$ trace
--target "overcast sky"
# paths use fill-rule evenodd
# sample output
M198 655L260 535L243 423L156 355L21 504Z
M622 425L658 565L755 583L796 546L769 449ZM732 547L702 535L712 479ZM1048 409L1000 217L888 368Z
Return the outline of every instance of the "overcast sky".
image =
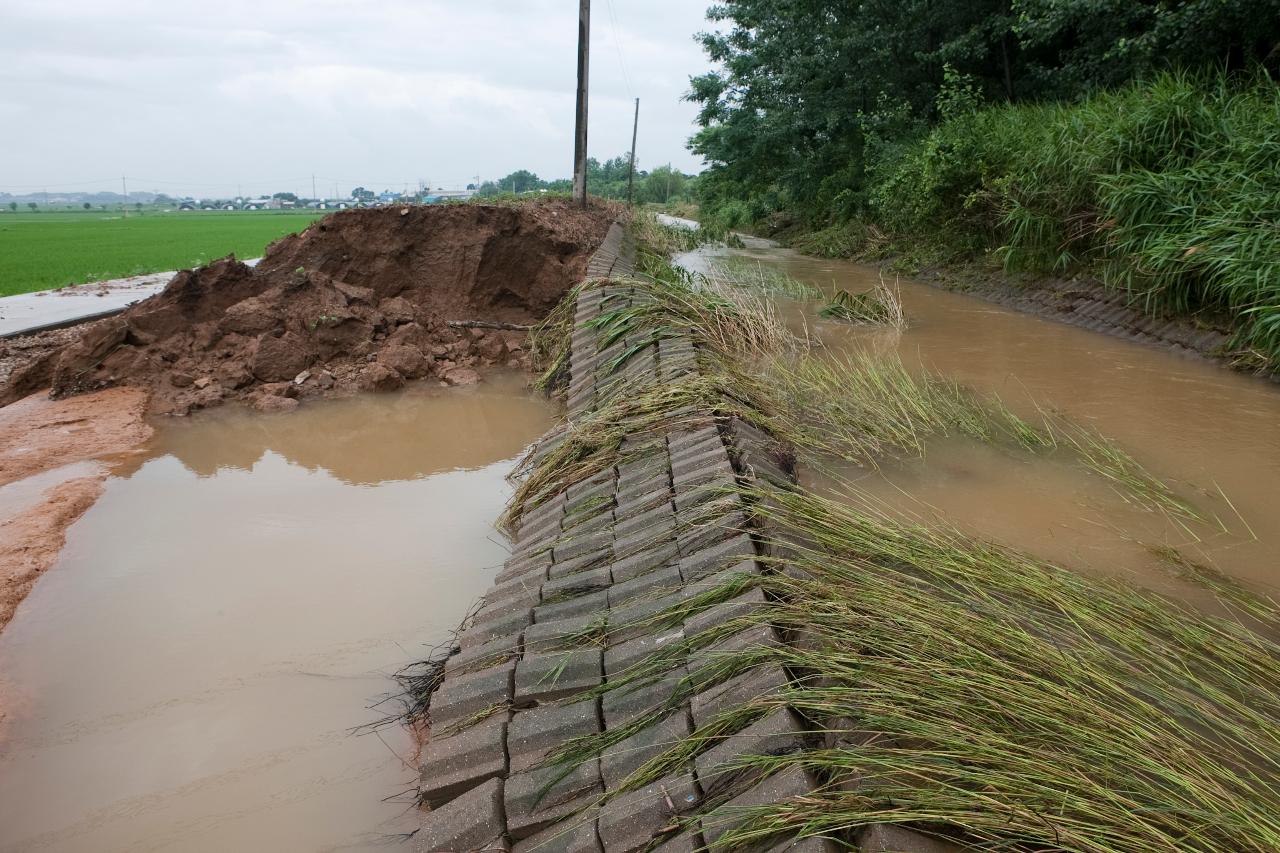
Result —
M120 190L120 176L127 176L129 189L201 196L225 196L287 190L310 196L313 172L320 195L347 193L358 184L377 190L429 183L450 188L527 167L546 179L571 175L578 0L0 0L0 191ZM690 77L709 65L692 36L707 26L704 0L593 0L589 154L604 159L629 149L633 97L642 98L638 155L642 169L669 162L687 171L699 171L700 161L685 149L696 108L682 101Z

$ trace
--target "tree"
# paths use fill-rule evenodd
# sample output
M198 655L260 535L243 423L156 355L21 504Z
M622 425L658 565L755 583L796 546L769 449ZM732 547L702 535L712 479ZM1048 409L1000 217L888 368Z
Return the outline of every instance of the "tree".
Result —
M647 201L656 203L665 204L684 195L687 179L685 175L674 169L669 165L656 168L648 174L644 181L642 189L642 198Z
M36 211L38 208L38 204L34 202L28 202L27 207L32 211Z
M16 202L10 201L8 205L11 212L16 212L18 205Z
M92 205L88 202L84 202L82 206L83 210L90 210Z
M272 195L273 199L292 202L297 202L298 198L295 193L287 192L277 192Z
M373 201L376 197L375 193L361 186L352 190L351 195L352 198L358 201L365 202Z

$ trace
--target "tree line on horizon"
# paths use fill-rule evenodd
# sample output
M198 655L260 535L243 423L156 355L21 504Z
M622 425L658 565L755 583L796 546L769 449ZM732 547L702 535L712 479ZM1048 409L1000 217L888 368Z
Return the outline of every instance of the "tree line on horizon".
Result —
M633 190L635 202L661 204L686 201L690 198L696 176L685 174L668 164L649 170L640 169L637 162ZM601 162L596 158L587 158L587 188L591 195L623 201L627 198L628 186L629 154L623 154ZM477 197L494 197L506 194L521 194L541 191L567 193L572 191L572 179L543 180L532 171L521 169L496 180L483 181L477 189Z

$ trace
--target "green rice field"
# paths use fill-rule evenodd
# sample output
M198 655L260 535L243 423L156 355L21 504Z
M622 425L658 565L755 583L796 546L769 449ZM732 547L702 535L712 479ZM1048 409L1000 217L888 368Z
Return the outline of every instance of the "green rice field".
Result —
M10 295L88 282L197 266L232 253L243 259L261 256L266 245L280 237L301 230L323 214L319 212L234 211L144 212L114 212L0 213L0 295Z

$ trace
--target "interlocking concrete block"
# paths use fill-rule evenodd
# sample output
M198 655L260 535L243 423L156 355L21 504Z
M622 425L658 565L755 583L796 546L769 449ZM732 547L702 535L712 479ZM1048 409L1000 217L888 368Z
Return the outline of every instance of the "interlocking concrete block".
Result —
M674 504L667 500L650 509L617 522L614 527L615 539L622 539L641 531L675 529L675 521Z
M504 836L503 813L504 781L495 777L423 816L420 829L413 839L417 853L475 853L479 851L495 849L494 842Z
M599 820L599 834L606 853L635 853L646 848L656 839L676 829L678 819L695 809L701 799L699 791L691 775L667 776L639 790L624 794L607 803L601 810Z
M640 596L652 597L682 590L683 580L676 566L662 567L620 583L613 584L608 590L609 607L618 608Z
M511 775L506 782L505 799L508 833L517 841L528 837L557 821L590 806L602 791L598 760L593 758L575 768L561 779L563 768L555 765L531 769Z
M774 628L769 625L758 625L735 633L717 642L690 654L687 663L688 671L705 679L710 673L703 673L703 669L708 669L738 652L779 647L781 643Z
M686 711L681 709L662 720L645 728L605 750L600 757L601 772L605 785L612 791L627 777L644 764L675 747L691 733Z
M877 824L866 828L858 835L858 844L863 853L959 853L965 848L953 842L932 837L910 829L890 824Z
M657 632L616 644L609 645L604 651L604 661L607 678L617 676L657 651L666 647L671 643L684 639L682 626L673 629Z
M723 683L709 688L694 696L691 701L691 709L695 725L700 728L726 712L744 705L759 696L783 694L790 683L782 667L776 664L764 664L751 669Z
M683 591L687 598L697 597L730 584L750 585L757 583L762 575L759 564L753 560L743 560L737 564L718 572L700 577L684 584Z
M526 628L524 634L524 647L527 654L555 651L571 650L583 647L591 637L598 635L603 636L603 630L607 617L606 613L586 613L543 623L536 623Z
M604 853L598 837L597 824L599 809L593 807L579 814L572 815L547 827L534 835L515 844L512 849L512 853Z
M667 477L668 471L668 457L663 446L660 453L656 452L634 458L630 461L619 464L617 486L619 491L625 490L638 484L649 481L656 476Z
M597 613L604 612L608 606L608 591L603 589L596 592L564 599L538 606L534 610L535 622L547 622L588 613Z
M605 692L601 698L602 712L606 728L615 728L620 727L639 717L663 707L675 693L686 673L683 667L678 667L663 675L659 681L641 686L627 685Z
M611 573L607 565L550 580L541 589L543 599L548 601L582 595L607 589L612 583Z
M500 637L515 637L519 632L532 623L532 608L525 607L508 611L496 612L489 616L479 615L458 638L463 650L475 645L489 642Z
M483 669L500 664L519 656L521 649L522 632L512 635L505 635L486 642L463 648L445 661L444 674L448 677L468 671Z
M738 535L749 532L750 526L747 515L741 508L741 503L737 496L732 496L726 500L703 506L713 506L718 503L729 510L709 513L694 520L682 520L675 534L681 555L688 555Z
M600 684L602 679L602 661L600 648L586 648L573 651L550 652L542 654L527 655L517 663L515 675L515 701L518 705L533 702L549 702L575 695Z
M674 484L675 496L673 500L678 514L688 511L710 501L720 500L736 492L738 487L736 475L718 473L708 479L697 478Z
M702 853L705 849L705 843L700 832L694 830L684 829L677 834L664 841L653 849L652 853Z
M540 571L536 570L520 574L504 582L498 582L486 592L484 599L487 604L511 600L521 602L528 606L535 606L541 598L540 591L545 578L545 568Z
M722 449L688 461L691 465L696 463L699 467L683 469L679 474L673 469L672 485L677 495L691 491L703 485L722 482L732 484L736 482L734 470L726 452Z
M598 494L605 494L611 491L616 481L616 473L612 467L569 486L565 492L567 504L571 505L583 498Z
M439 806L489 779L506 775L507 769L506 754L507 714L503 713L451 736L431 738L423 752L419 790L424 799L433 807Z
M657 568L674 564L678 557L678 551L674 540L657 543L643 550L615 559L610 566L615 583L624 582Z
M730 461L726 448L717 438L713 443L693 447L686 451L671 454L671 468L673 482L680 482L695 472L708 468L725 470Z
M679 453L693 447L709 442L722 440L719 428L713 422L696 429L673 432L668 436L668 447L673 454Z
M607 634L609 644L620 643L630 639L659 631L673 623L683 620L682 612L687 603L681 592L677 591L664 595L634 599L618 608L609 610ZM677 610L666 613L673 608Z
M595 567L612 559L613 553L611 540L609 542L593 551L585 553L568 560L551 564L549 568L549 578L553 580L577 573L587 569Z
M753 588L728 601L713 606L686 620L684 625L686 636L691 637L725 624L733 620L748 616L764 608L766 600L762 591L758 588Z
M511 773L521 772L543 761L551 750L572 738L595 734L600 731L599 712L595 699L565 704L544 705L515 712L507 730L507 748L510 758Z
M620 493L618 497L618 504L614 512L616 524L621 524L637 516L663 506L673 506L673 494L669 483L663 482L652 486L646 491L642 493L638 492L633 495Z
M552 549L553 563L562 563L577 557L591 553L613 544L613 534L610 529L591 531L579 534L563 534Z
M641 498L660 490L670 490L671 486L670 475L664 470L656 470L649 477L643 480L629 482L624 486L619 487L616 493L617 504L619 508L630 505Z
M656 544L668 542L675 539L676 520L673 514L665 525L661 524L633 532L624 536L617 536L615 530L614 554L616 559L622 559L628 556L652 547Z
M817 782L808 771L801 767L791 767L765 779L702 817L702 832L708 845L714 847L725 833L743 827L750 819L750 810L757 807L779 803L795 798L806 796L816 789Z
M443 730L461 723L478 714L496 706L511 703L513 693L514 663L509 661L500 665L454 677L446 677L430 699L430 721L433 729Z
M680 558L679 565L682 576L687 584L706 576L721 571L747 559L755 559L756 551L754 543L749 535L742 534Z
M548 569L551 564L551 556L549 552L535 557L510 557L505 561L503 570L493 579L497 584L506 583L519 578L529 576L527 580L532 581L537 580L540 572L541 580L545 580Z
M749 769L732 767L732 763L746 756L778 755L803 749L805 732L798 717L787 708L778 708L735 734L720 739L716 745L695 759L698 777L703 789L709 792L728 790L753 775Z
M578 536L590 532L598 531L613 527L615 520L613 514L614 503L610 500L606 503L599 504L588 511L566 517L563 529L566 535Z
M792 837L778 843L767 849L762 853L840 853L846 847L828 838L815 836L799 839Z

